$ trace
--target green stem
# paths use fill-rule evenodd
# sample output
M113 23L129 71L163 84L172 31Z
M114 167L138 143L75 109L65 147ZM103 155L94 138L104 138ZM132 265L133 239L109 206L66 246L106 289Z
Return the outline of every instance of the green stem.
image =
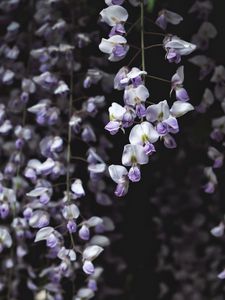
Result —
M160 77L150 75L146 75L146 77L157 80L165 82L169 84L171 84L171 81Z
M141 54L142 58L142 70L145 71L145 51L144 36L144 1L142 0L141 5L141 50L142 56Z
M162 44L155 44L148 46L144 48L145 50L157 47L161 47L164 45Z
M66 179L67 195L69 203L70 201L70 169L71 151L71 145L72 135L72 131L71 127L69 123L72 115L73 97L73 83L74 79L73 75L74 69L74 59L72 54L71 68L70 79L70 92L69 103L68 122L68 132L67 151L66 159L67 161L67 168ZM74 14L73 9L71 13L72 15L72 26L74 23Z

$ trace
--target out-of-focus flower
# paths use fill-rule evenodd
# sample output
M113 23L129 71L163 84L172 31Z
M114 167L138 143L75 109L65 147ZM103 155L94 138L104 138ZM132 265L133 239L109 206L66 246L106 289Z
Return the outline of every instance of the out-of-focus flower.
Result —
M183 17L176 13L169 10L163 9L165 10L161 10L158 14L158 18L156 20L156 24L160 27L165 30L167 28L167 24L169 23L174 25L178 25L182 20L183 22Z

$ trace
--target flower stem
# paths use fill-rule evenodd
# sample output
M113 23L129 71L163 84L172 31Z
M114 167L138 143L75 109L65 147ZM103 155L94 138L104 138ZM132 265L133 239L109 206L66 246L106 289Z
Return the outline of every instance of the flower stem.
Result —
M145 31L147 32L143 32L147 35L153 35L165 37L166 35L167 34L155 32L149 31L151 32Z
M138 18L131 26L128 30L126 34L127 35L131 32L136 25L140 22L140 18Z
M73 83L74 79L73 75L74 69L74 59L72 54L71 64L70 83L70 92L69 103L68 122L68 133L67 152L66 158L67 162L67 167L66 180L67 194L68 200L70 203L70 168L71 150L72 131L72 129L69 123L70 120L72 115L73 96ZM74 24L74 13L72 9L71 13L72 25ZM73 52L72 53L73 55Z
M150 75L146 75L146 77L157 80L165 82L169 84L171 84L171 81L160 77Z
M162 44L155 44L148 46L143 49L145 50L157 47L161 47L164 45Z
M142 56L141 54L142 58L142 70L145 71L145 54L144 50L145 52L144 36L144 1L142 0L141 5L141 50Z

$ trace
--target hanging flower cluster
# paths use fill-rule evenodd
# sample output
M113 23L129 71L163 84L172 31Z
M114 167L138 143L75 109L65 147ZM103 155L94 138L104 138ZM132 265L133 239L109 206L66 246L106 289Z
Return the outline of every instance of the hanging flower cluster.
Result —
M171 86L171 95L174 91L177 100L170 106L166 100L148 106L149 91L145 84L145 80L148 76L144 64L144 54L145 50L151 47L145 47L143 33L144 16L143 12L144 6L141 2L142 42L142 70L136 67L130 68L125 66L121 68L115 76L114 81L114 89L124 91L123 99L124 105L113 102L109 109L109 121L105 128L110 134L114 135L121 129L123 133L127 128L131 128L129 135L129 144L125 145L122 157L122 165L113 165L109 166L109 173L112 179L117 185L115 193L119 197L123 196L127 193L129 185L129 181L136 182L140 181L141 177L141 165L147 164L151 155L156 151L154 144L159 140L162 140L167 148L176 148L176 143L172 135L179 132L178 118L193 110L193 106L188 102L189 98L188 94L183 86L184 76L184 70L183 65L179 67L170 82ZM103 38L99 46L100 50L108 55L109 60L115 62L124 58L129 50L129 46L125 37L126 33L125 24L128 18L128 13L126 9L117 3L104 9L100 12L101 20L106 23L112 28L107 39ZM196 46L181 39L174 35L166 34L164 39L162 45L166 52L166 57L169 62L179 63L181 60L181 56L190 54L195 50ZM178 24L182 21L182 17L170 11L165 10L159 13L159 17L156 22L161 28L165 28L167 23Z
M212 161L212 165L204 168L204 174L207 181L203 188L205 193L210 194L214 193L219 182L216 170L222 168L224 161L224 133L225 115L224 117L225 107L224 103L225 95L225 69L223 65L217 64L216 59L208 57L207 53L209 46L210 39L214 39L217 35L217 30L213 24L208 20L213 9L213 2L208 0L204 1L196 1L189 11L191 13L197 13L197 17L203 21L197 33L192 36L192 41L195 42L198 48L202 53L193 57L189 61L195 65L200 69L199 78L201 80L207 80L209 77L211 88L205 88L201 101L196 108L197 113L206 114L209 110L213 111L213 106L218 101L223 115L213 117L211 123L212 130L210 134L211 142L212 145L208 146L207 154L208 158ZM224 219L219 224L211 229L211 234L217 238L221 238L224 234ZM225 273L224 270L218 274L218 278L223 279L225 278Z
M99 287L97 283L103 270L95 261L109 243L108 234L114 230L115 226L111 218L114 213L111 200L110 187L105 181L107 150L112 146L92 120L98 114L101 121L101 111L105 104L105 96L89 93L83 87L84 75L91 66L95 67L97 63L91 63L81 55L82 51L88 51L88 46L94 42L94 34L85 32L81 21L87 4L81 0L77 6L72 2L45 0L31 1L27 7L19 1L2 1L0 5L5 14L4 33L1 42L0 58L1 62L0 78L2 91L0 110L0 140L1 162L0 185L0 217L2 221L0 228L1 277L0 282L0 293L8 294L9 299L18 299L21 287L20 273L26 272L26 280L24 290L30 290L35 300L50 299L62 300L66 298L64 284L66 280L69 285L68 297L72 299L91 299ZM22 23L14 21L14 15L22 9L24 15L29 14L30 18ZM96 215L93 205L101 206L103 213L101 217ZM33 255L37 256L35 261L30 263L28 258ZM38 268L33 264L38 262Z

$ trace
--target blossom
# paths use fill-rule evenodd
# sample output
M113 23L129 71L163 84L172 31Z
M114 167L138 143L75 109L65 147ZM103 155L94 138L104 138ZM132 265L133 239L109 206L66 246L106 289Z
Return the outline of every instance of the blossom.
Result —
M77 179L72 183L71 188L72 192L76 195L77 198L79 198L83 196L85 196L85 192L83 188L82 181L79 179Z
M192 37L192 41L198 48L203 50L207 49L209 44L209 40L215 38L217 34L217 31L215 27L212 23L207 22L203 22L200 27L197 33Z
M110 176L115 183L117 183L117 187L116 188L115 193L118 197L122 197L123 196L127 193L129 185L128 177L128 173L127 169L123 166L119 165L110 165L108 169Z
M170 23L174 25L178 25L182 20L183 22L183 17L178 14L173 12L169 10L163 9L165 10L161 10L158 14L159 15L156 21L156 24L160 27L165 30L167 27L167 23Z
M139 69L135 67L134 67L129 71L130 70L126 67L122 67L118 72L115 77L114 80L114 88L120 90L124 89L127 86L131 83L134 87L137 87L138 85L142 85L143 83L141 76L144 75L148 74L147 73L146 71L142 71Z
M208 108L214 103L214 96L211 90L207 88L206 88L203 94L202 99L200 103L196 108L197 111L201 113L205 113Z
M189 10L189 13L197 13L198 18L203 19L207 19L213 8L212 2L210 0L206 0L202 1L196 0Z
M147 88L142 84L136 87L133 87L133 85L130 85L125 88L124 95L124 103L127 105L133 107L131 108L135 108L136 114L139 118L140 118L144 117L146 113L146 109L144 104L147 99L149 96L149 92Z
M172 115L167 102L166 100L159 102L158 104L150 105L147 109L146 119L150 122L156 122L156 128L157 132L161 135L165 135L170 132L173 133L177 133L179 130L178 124L176 119L177 118Z
M123 37L119 35L115 35L107 39L105 39L103 38L99 46L99 49L104 53L109 54L109 58L108 59L113 62L119 61L125 57L129 49L129 47L127 44L127 40Z
M189 61L190 62L199 67L200 69L199 79L201 80L205 78L208 74L212 72L215 66L215 64L214 60L210 58L205 56L206 55L197 55L190 58Z
M186 90L186 89L183 88L184 74L184 67L182 66L180 66L177 70L175 74L173 76L171 80L172 87L171 91L171 93L174 89L176 94L176 99L182 101L187 101L190 99Z
M213 160L214 161L213 168L218 168L222 167L224 159L224 155L214 147L210 146L207 153L209 158Z
M211 231L210 231L213 236L218 237L222 237L224 233L224 228L225 230L224 224L222 221L219 225L211 229Z
M164 38L163 43L164 47L167 53L166 52L166 57L170 63L171 62L179 63L181 59L181 56L188 55L192 53L196 48L196 45L190 43L185 41L174 35L168 35Z
M207 167L204 169L204 173L208 180L207 184L204 186L204 190L205 192L210 194L214 192L218 182L217 178L212 168L211 167Z
M0 228L0 251L1 253L4 247L9 248L12 246L12 239L10 233L9 234L8 229L2 226Z
M138 144L134 145L130 144L128 144L124 146L124 148L122 156L122 164L125 166L131 166L147 164L149 159L145 152L143 147L142 146Z
M102 10L100 13L102 20L110 26L115 26L119 24L124 23L127 21L128 17L128 13L126 9L119 5L112 5Z
M105 127L105 129L109 131L112 134L116 134L120 128L121 128L122 124L123 117L126 112L126 109L120 105L115 102L113 102L111 106L109 108L109 115L110 121Z
M146 121L145 121L140 124L135 125L132 129L130 133L129 138L130 143L134 145L137 144L143 145L146 154L150 154L155 151L155 149L153 143L154 143L158 140L159 136L158 132L155 129L152 124Z

